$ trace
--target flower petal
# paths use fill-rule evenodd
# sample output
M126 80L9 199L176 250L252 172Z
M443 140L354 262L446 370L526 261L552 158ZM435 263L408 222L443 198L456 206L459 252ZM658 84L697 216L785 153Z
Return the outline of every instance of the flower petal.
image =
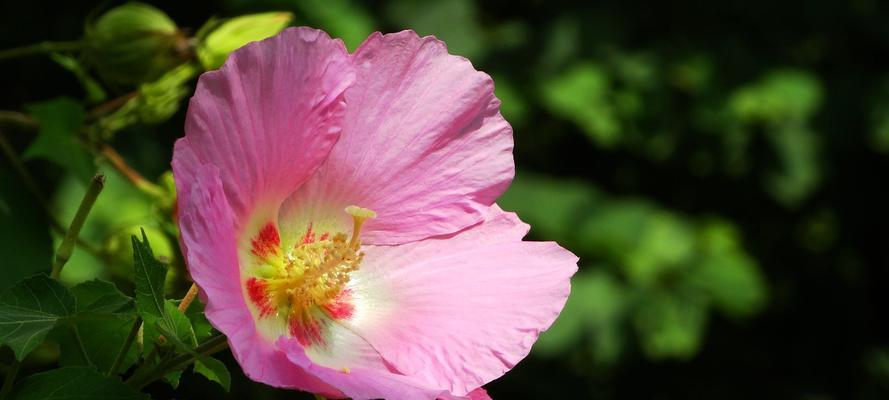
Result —
M437 238L396 246L366 246L363 267L354 273L356 295L371 298L374 316L352 325L351 329L368 341L393 368L406 375L421 378L433 386L444 386L455 396L462 396L505 373L526 356L539 333L550 326L563 307L570 290L570 278L576 270L577 257L552 242L521 242L520 238L528 228L511 213L506 213L494 206L489 211L485 222L448 238Z
M303 182L307 179L327 155L338 138L345 111L343 92L354 81L354 71L343 43L332 39L322 31L306 28L293 28L266 40L249 44L234 52L222 68L204 74L200 77L195 94L190 102L185 126L186 136L176 143L173 164L179 194L187 197L197 170L203 164L211 164L219 168L225 194L236 217L236 228L242 226L258 204L271 204L274 209Z
M392 372L382 368L358 366L345 370L337 370L316 364L307 356L303 348L296 340L282 337L277 344L285 351L291 362L340 390L346 396L354 400L378 399L397 400L432 400L446 394L446 390L423 387L419 380Z
M357 76L354 86L346 91L347 115L341 138L317 173L286 202L282 222L299 225L292 231L302 231L309 222L336 219L345 229L352 225L342 209L350 204L375 210L378 218L367 221L361 239L368 244L397 244L455 232L482 221L485 211L507 187L514 174L512 129L499 112L500 101L493 94L493 82L489 76L474 69L468 59L448 54L445 44L433 37L419 37L412 30L393 34L372 34L352 56Z
M195 170L194 180L189 188L188 202L182 205L180 212L180 223L183 247L191 276L201 289L201 297L206 306L205 314L214 327L227 336L232 352L247 376L254 380L275 386L293 388L320 393L338 393L335 389L295 366L287 358L275 345L262 339L256 330L255 322L245 303L241 286L234 225L235 215L228 202L218 168L211 165L206 165Z

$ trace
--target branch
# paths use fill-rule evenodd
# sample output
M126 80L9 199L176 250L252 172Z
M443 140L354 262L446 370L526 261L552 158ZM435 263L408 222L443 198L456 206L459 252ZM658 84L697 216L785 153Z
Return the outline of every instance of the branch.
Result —
M44 42L0 51L0 60L10 59L34 55L44 54L63 51L73 51L80 50L85 46L84 42L78 41L74 41L72 42Z
M145 386L164 376L169 371L184 367L190 364L196 360L198 356L208 356L228 348L228 343L224 335L218 335L206 341L197 347L194 353L182 354L166 361L162 362L149 372L141 374L135 374L125 381L136 389L141 389Z
M97 174L93 178L63 239L56 253L56 256L51 275L52 279L58 279L62 269L69 259L73 252L74 246L86 219L99 194L103 190L105 178L103 174Z

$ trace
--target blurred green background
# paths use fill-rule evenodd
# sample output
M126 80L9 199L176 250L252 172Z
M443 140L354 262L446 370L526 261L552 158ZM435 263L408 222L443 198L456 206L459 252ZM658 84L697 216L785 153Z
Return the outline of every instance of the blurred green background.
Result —
M370 32L410 29L445 40L453 54L463 55L494 78L503 113L515 129L517 177L500 204L532 224L531 240L555 240L581 257L568 305L554 326L543 335L529 358L487 388L494 398L693 399L877 399L889 397L889 327L886 322L889 232L881 225L889 220L889 194L880 178L889 167L889 5L876 0L764 2L611 2L599 5L560 1L401 0L364 2L345 0L231 0L223 1L150 1L190 36L209 19L269 11L292 11L295 24L322 28L354 49ZM89 85L102 81L110 99L127 93L132 83L115 81L141 78L140 64L122 78L103 73L92 79L64 51L55 57L39 56L0 61L0 110L25 111L56 131L91 118L90 110L102 95ZM84 239L100 247L94 255L79 250L62 277L70 283L100 276L126 283L129 233L146 226L156 252L177 263L175 228L160 214L170 205L131 186L108 167L109 182L84 231ZM110 120L98 135L111 143L134 169L163 189L174 140L182 135L185 106L194 84L192 72L179 68L149 96L136 112ZM39 202L5 156L0 173L0 283L1 287L50 264L54 238ZM0 126L14 152L22 154L48 207L64 222L72 217L93 167L72 145L34 145L34 134L14 124ZM0 2L0 49L81 38L85 21L121 2L11 1ZM178 393L185 398L310 398L252 383L235 367L230 395L198 376L183 377ZM150 388L157 398L172 398L173 390L164 382Z

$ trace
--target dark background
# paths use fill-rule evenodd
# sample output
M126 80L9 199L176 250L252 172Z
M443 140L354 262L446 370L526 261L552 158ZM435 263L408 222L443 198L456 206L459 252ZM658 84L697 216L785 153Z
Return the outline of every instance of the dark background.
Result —
M268 10L292 11L297 25L312 25L344 38L351 50L370 32L410 28L445 40L453 53L463 55L494 78L505 115L515 128L517 179L500 204L532 224L532 240L556 240L582 257L569 306L528 358L507 375L486 386L494 398L699 399L876 399L889 397L889 333L887 329L887 193L883 177L889 166L889 9L877 0L760 2L610 2L437 0L426 2L394 1L151 1L182 28L193 32L212 16L226 17ZM120 2L3 1L0 5L0 50L49 40L77 40L89 13ZM79 81L45 56L0 61L0 109L21 111L27 104L63 95L84 97ZM173 140L181 135L185 108L164 123L129 128L115 137L114 146L144 175L154 180L169 168ZM66 171L40 160L27 162L62 215L76 201ZM287 398L295 395L247 381L229 355L223 355L233 374L232 398ZM180 398L224 398L227 394L201 377L184 376L178 392ZM29 201L18 181L3 178L4 212L28 213ZM45 224L3 226L4 238L47 236ZM163 382L150 387L157 398L171 398L174 392ZM12 131L9 140L21 151L32 138ZM90 234L103 241L113 232L98 223ZM85 260L83 277L97 276ZM147 214L137 203L133 215Z

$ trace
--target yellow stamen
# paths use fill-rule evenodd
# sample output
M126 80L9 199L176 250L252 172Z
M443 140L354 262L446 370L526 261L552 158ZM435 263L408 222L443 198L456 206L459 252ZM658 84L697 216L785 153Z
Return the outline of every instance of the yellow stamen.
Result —
M359 241L358 241L361 228L365 220L376 217L376 213L372 210L352 205L345 208L345 212L349 214L353 217L353 230L349 245L351 248L357 249L359 245Z

